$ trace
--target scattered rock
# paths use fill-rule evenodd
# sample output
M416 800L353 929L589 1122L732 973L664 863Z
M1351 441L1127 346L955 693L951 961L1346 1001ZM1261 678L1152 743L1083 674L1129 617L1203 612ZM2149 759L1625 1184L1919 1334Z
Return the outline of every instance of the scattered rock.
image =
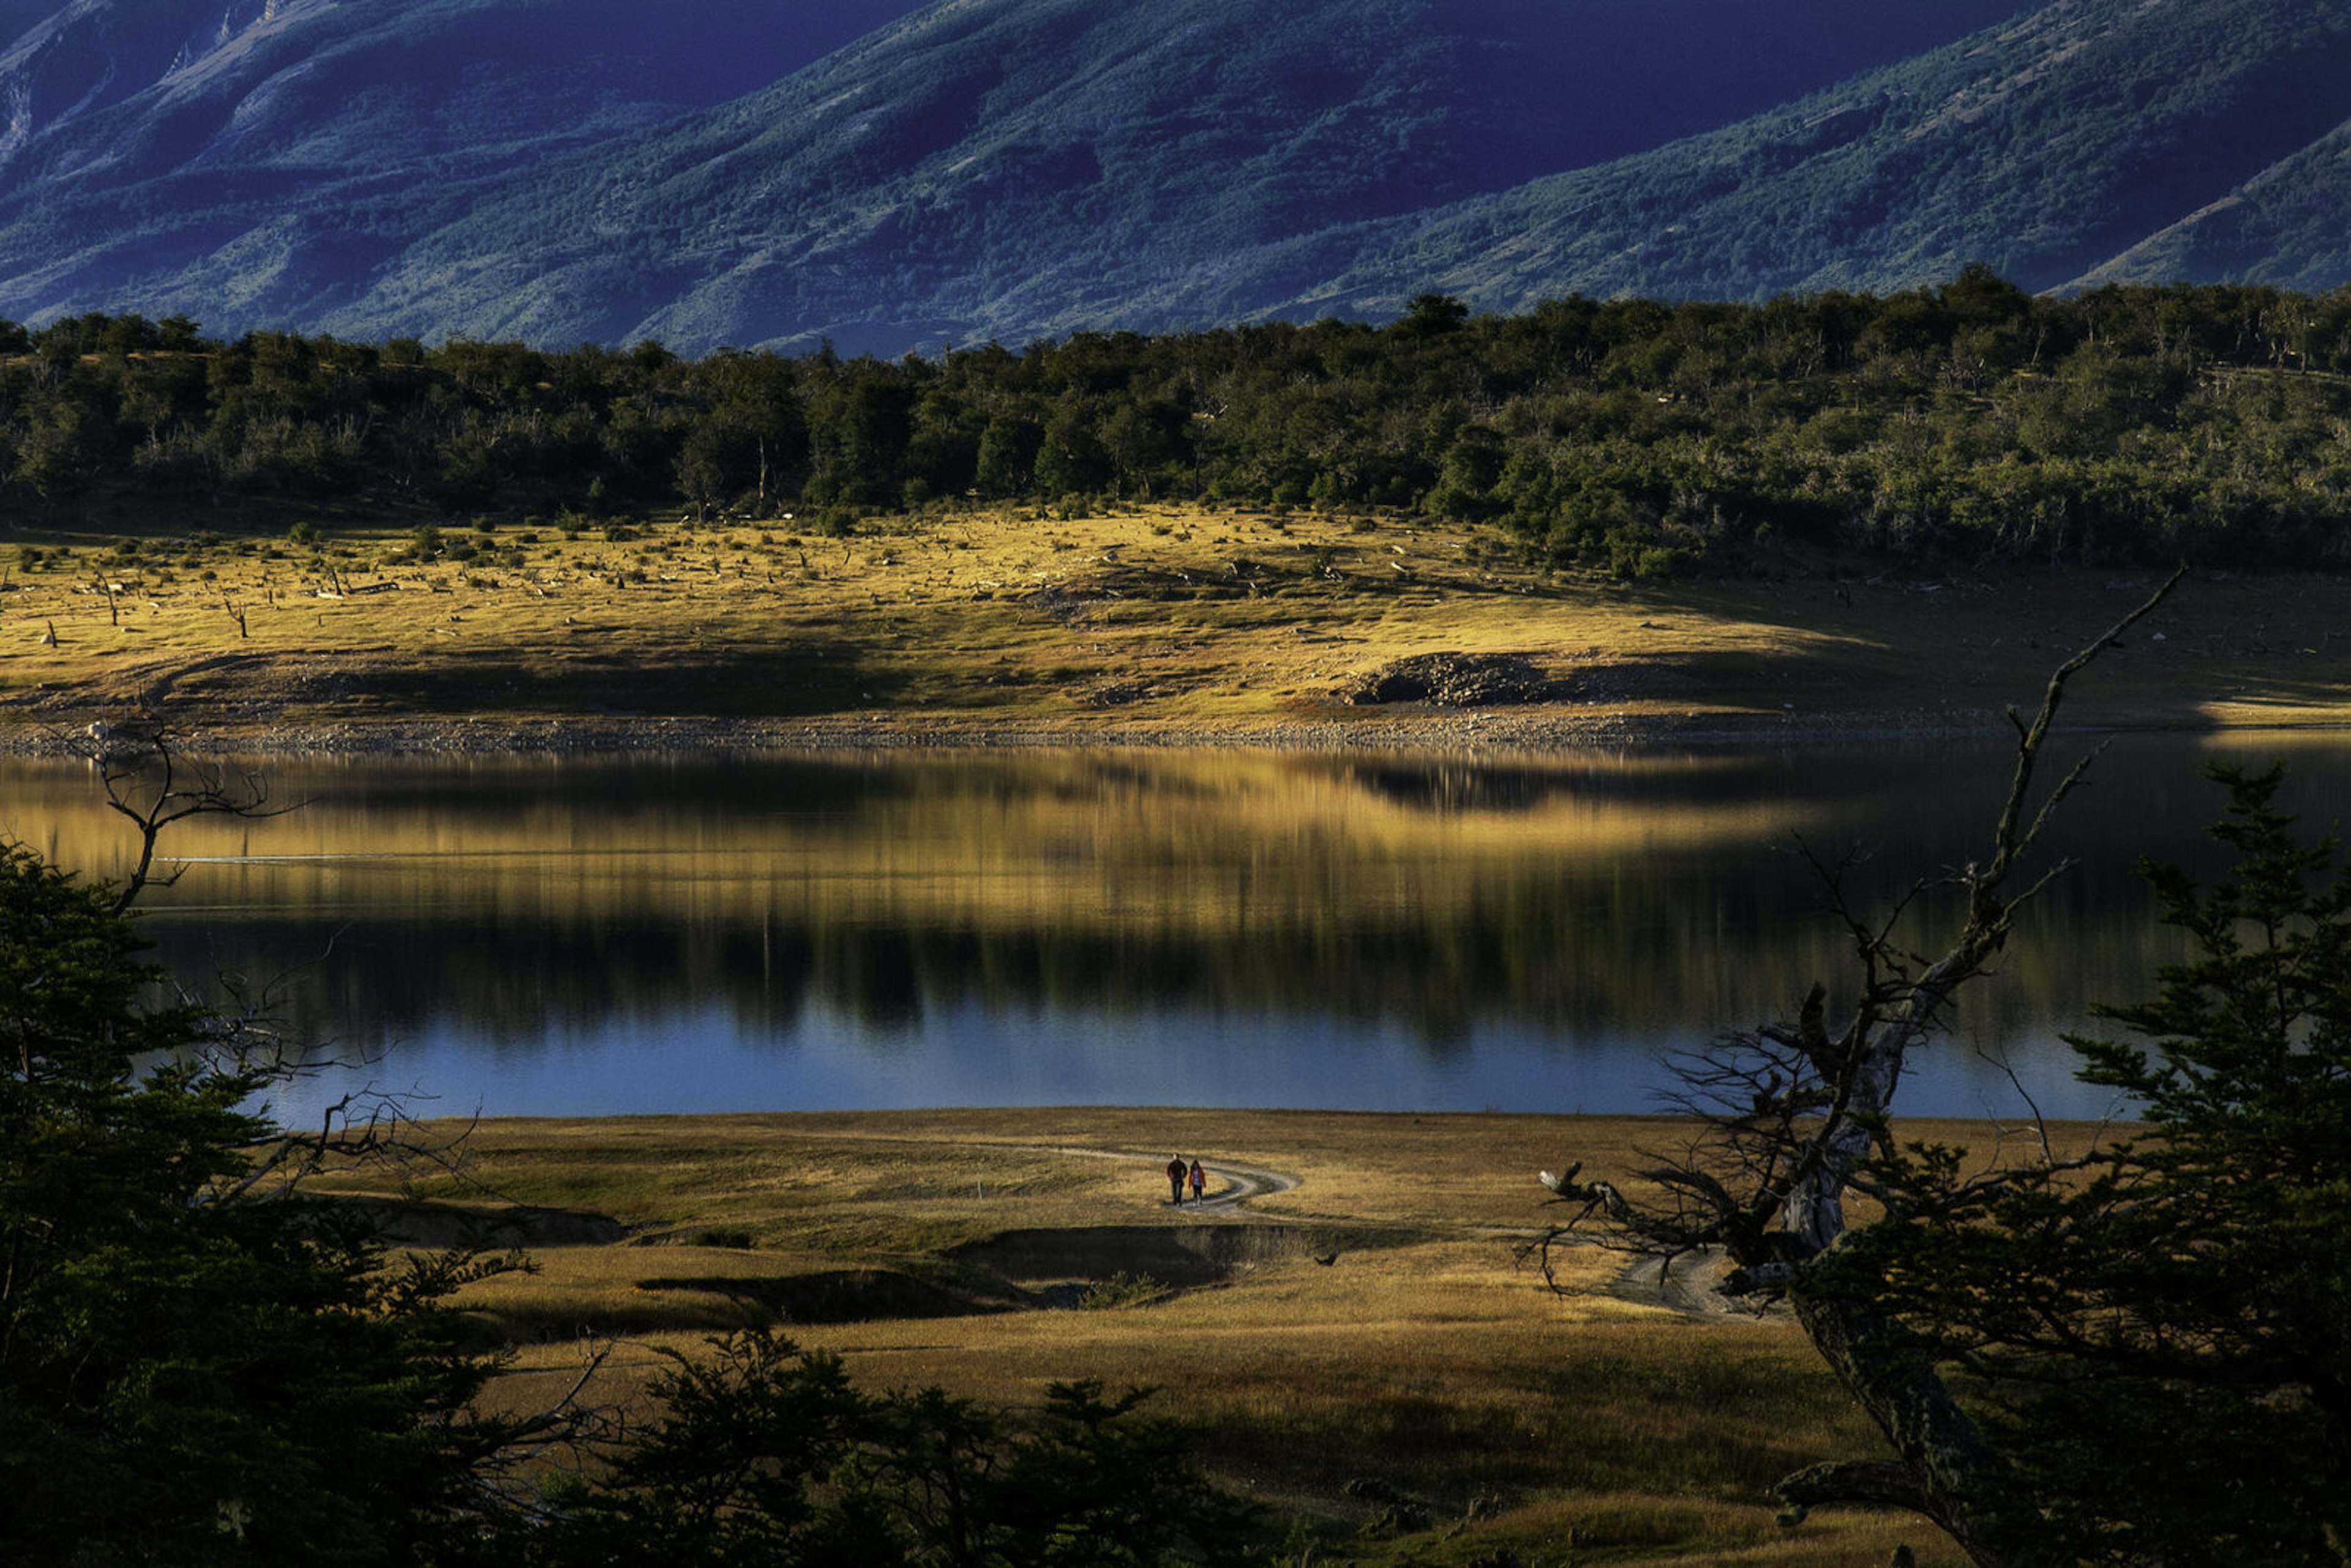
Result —
M1426 1508L1408 1499L1387 1506L1366 1528L1366 1533L1401 1535L1417 1533L1428 1530L1432 1518Z
M1343 1490L1346 1495L1358 1500L1381 1506L1381 1511L1363 1528L1365 1535L1401 1535L1419 1532L1431 1527L1432 1514L1428 1505L1408 1496L1378 1477L1360 1477L1347 1482Z
M1335 691L1340 699L1360 706L1416 702L1447 707L1481 707L1563 700L1569 694L1565 684L1546 678L1525 655L1438 653L1400 658Z
M1066 627L1076 627L1090 620L1091 612L1084 602L1058 586L1049 584L1032 591L1019 601L1023 608L1049 618Z

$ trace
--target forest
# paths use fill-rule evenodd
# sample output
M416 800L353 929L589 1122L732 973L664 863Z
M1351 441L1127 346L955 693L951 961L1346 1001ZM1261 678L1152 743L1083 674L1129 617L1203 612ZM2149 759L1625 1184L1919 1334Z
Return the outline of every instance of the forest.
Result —
M365 343L260 330L221 341L184 318L93 315L0 328L0 485L16 525L125 532L263 528L307 507L409 524L507 516L581 531L661 513L806 517L805 527L845 532L863 515L981 506L1052 510L1142 499L1415 512L1499 525L1535 563L1604 568L1625 577L1750 573L1791 549L1908 559L2325 570L2342 562L2351 522L2351 288L2311 296L2252 286L2114 286L2073 298L2034 298L1979 266L1930 290L1779 298L1759 305L1570 298L1503 318L1426 294L1395 322L1266 323L1169 335L1098 334L895 360L724 350L689 361L653 342L562 350L465 340Z

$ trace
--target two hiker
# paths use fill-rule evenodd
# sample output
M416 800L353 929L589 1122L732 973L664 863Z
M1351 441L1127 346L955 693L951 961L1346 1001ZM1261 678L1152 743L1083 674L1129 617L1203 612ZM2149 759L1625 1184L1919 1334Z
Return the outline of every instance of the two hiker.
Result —
M1204 1168L1196 1158L1187 1164L1181 1155L1172 1156L1165 1170L1171 1185L1171 1203L1180 1205L1184 1200L1185 1186L1188 1184L1195 1203L1202 1199L1207 1179Z

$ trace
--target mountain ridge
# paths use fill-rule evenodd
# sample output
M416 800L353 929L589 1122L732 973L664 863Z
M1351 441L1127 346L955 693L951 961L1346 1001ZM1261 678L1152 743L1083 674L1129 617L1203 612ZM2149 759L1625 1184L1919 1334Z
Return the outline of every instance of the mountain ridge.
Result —
M0 55L0 312L35 321L90 309L185 314L231 332L256 325L338 333L805 348L828 339L852 353L1321 314L1384 318L1431 289L1498 311L1573 293L1725 298L1930 284L1980 261L2032 290L2222 273L2324 289L2351 277L2351 165L2335 154L2351 121L2351 16L2307 0L1947 0L1905 8L1860 0L1600 0L1571 8L1526 0L1102 4L1100 0L840 0L777 16L753 0L690 0L650 24L625 0L151 0L131 29L131 0L85 0L61 12L16 0L0 23L40 14ZM126 64L109 77L93 63L119 43Z
M2223 280L2125 263L2133 247L2296 158L2351 120L2351 18L2293 0L2160 6L2105 0L2060 0L2007 26L1731 127L1602 169L1553 176L1490 200L1461 204L1405 236L1381 236L1342 274L1282 303L1286 313L1334 308L1360 315L1400 308L1405 296L1370 285L1404 273L1489 309L1524 308L1540 290L1511 287L1526 276L1552 293L1747 298L1836 288L1882 291L1951 277L1976 262L2035 292L2122 280ZM2298 33L2269 29L2252 68L2148 81L2130 76L2132 61L2170 62L2207 49L2200 30L2162 50L2139 21L2166 13L2253 10L2307 23ZM2101 148L2057 111L2097 93L2147 94L2132 143ZM1983 157L1984 126L2058 143L2071 157L1992 160ZM2277 124L2272 137L2210 135L2213 119L2254 105ZM2297 264L2296 282L2329 287L2351 276L2351 251ZM1744 290L1710 288L1728 270L1750 280Z
M1276 26L1227 0L1180 0L1140 13L1061 0L966 0L917 12L778 87L633 141L628 178L595 152L561 164L541 189L507 199L423 243L399 264L411 279L449 275L511 233L577 233L591 195L641 180L665 220L721 204L732 188L707 176L756 147L763 181L700 228L670 234L671 256L710 280L630 329L668 340L810 347L820 335L877 350L987 337L1008 340L1097 326L1157 329L1258 313L1312 263L1220 289L1217 277L1238 258L1319 255L1325 236L1382 216L1399 216L1618 151L1603 128L1558 115L1552 103L1585 40L1541 5L1394 4L1374 14L1321 0L1290 5ZM488 278L459 309L465 330L487 335L556 331L529 293L574 313L617 284L611 258L582 239L550 238L520 291ZM1851 43L1884 8L1846 0L1795 0L1751 10L1719 55L1727 79L1750 62L1743 46L1802 13L1813 37ZM1690 24L1731 14L1709 0L1683 0L1643 12ZM1660 46L1646 67L1657 83L1687 71L1677 55ZM337 321L340 329L369 330L381 314L367 300ZM1587 30L1623 24L1632 5L1580 12ZM1207 308L1155 309L1152 298L1207 291ZM1941 15L1959 20L2005 5L1944 5ZM1584 75L1623 77L1628 62L1614 54ZM1851 53L1823 56L1813 74L1842 69ZM856 200L827 205L821 193L846 185ZM944 126L970 110L972 128Z
M275 325L307 325L319 308L298 279L309 267L330 298L413 238L457 217L480 183L738 94L798 68L905 7L903 0L831 0L808 26L775 26L758 0L697 0L677 8L659 47L615 47L641 7L623 0L238 0L224 10L215 0L84 0L30 26L0 54L0 98L11 106L11 136L0 141L0 308L34 319L75 309L131 308L234 319L246 295L274 300Z

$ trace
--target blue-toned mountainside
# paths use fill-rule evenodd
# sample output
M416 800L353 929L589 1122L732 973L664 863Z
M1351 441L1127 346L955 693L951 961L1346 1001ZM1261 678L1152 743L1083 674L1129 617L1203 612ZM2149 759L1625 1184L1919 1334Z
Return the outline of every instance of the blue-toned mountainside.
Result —
M126 308L252 324L304 325L409 241L464 214L479 183L758 89L910 8L911 0L826 0L820 5L778 5L772 0L680 0L659 8L624 0L91 0L65 6L0 0L0 312L35 319L69 309Z
M812 343L820 333L854 349L1027 337L1105 325L1162 328L1248 316L1315 272L1283 246L1369 218L1399 218L1701 130L1972 25L2007 5L1964 0L1889 8L1877 0L1594 0L1573 6L1539 0L1282 0L1270 5L1226 0L956 0L929 6L765 92L556 165L421 245L333 323L352 333L387 329L429 296L455 330L547 339L656 337L674 344Z
M1263 316L1388 316L1429 288L1501 310L1573 292L1725 298L1940 281L1976 259L2035 289L2116 277L2246 277L2326 287L2346 278L2346 160L2326 153L2351 118L2351 17L2335 0L936 0L780 7L753 0L87 0L57 13L0 0L0 27L23 26L0 58L0 314L35 320L83 310L185 313L213 328L578 340L904 349L1113 328L1176 329Z
M2317 292L2341 286L2351 270L2351 124L2337 129L2087 274L2088 282L2153 277L2206 281L2254 277L2289 288Z
M1284 313L1394 311L1408 298L1399 279L1499 309L1564 293L1749 298L1837 288L1886 290L1950 277L1975 261L2034 291L2121 280L2264 282L2322 290L2351 279L2351 162L2344 157L2351 105L2351 7L2312 0L2062 0L1979 35L1723 130L1600 168L1563 174L1411 225L1372 225L1343 270L1278 303Z

